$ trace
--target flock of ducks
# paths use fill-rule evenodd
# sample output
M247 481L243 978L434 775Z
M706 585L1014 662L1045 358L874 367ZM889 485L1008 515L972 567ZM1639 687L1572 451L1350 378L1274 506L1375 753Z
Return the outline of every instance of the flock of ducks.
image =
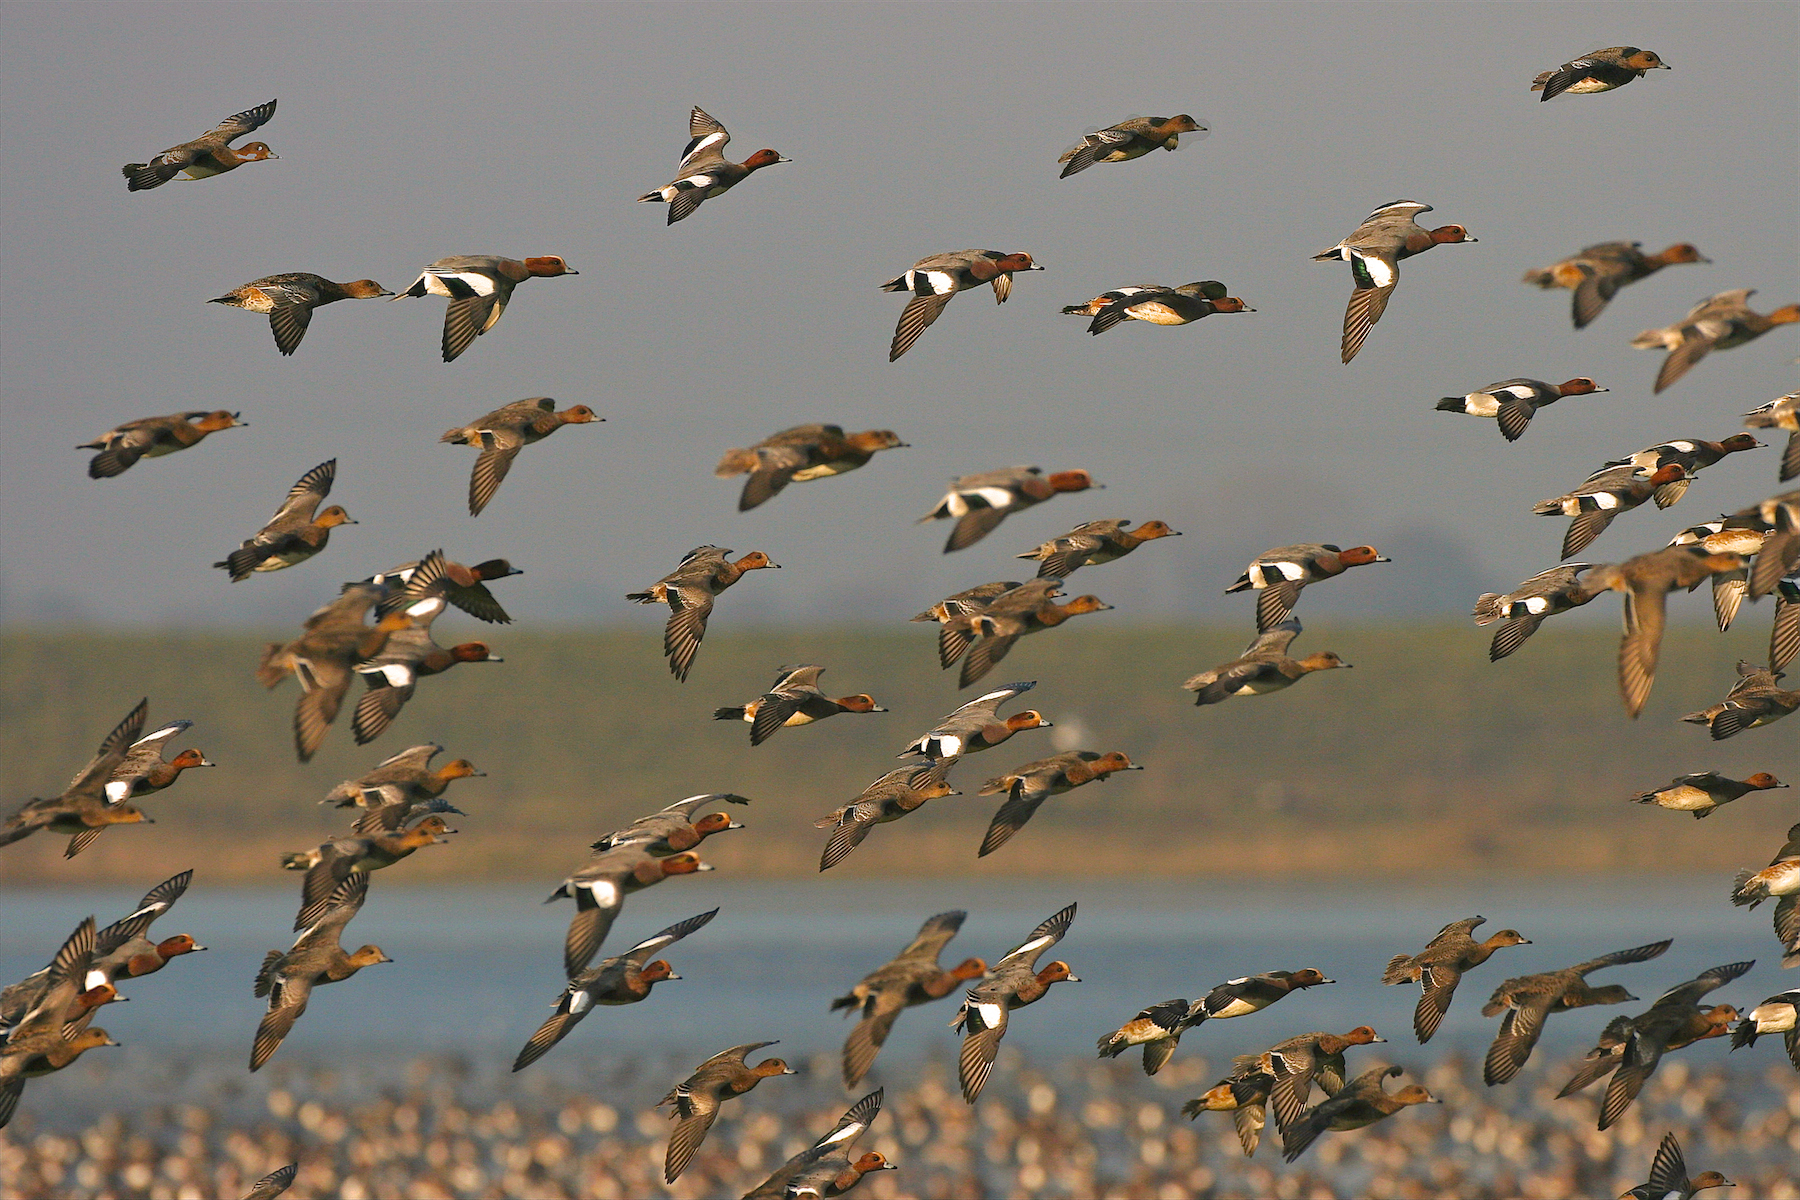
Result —
M1768 663L1745 665L1726 699L1688 718L1721 739L1775 722L1800 705L1778 682L1800 645L1800 492L1788 491L1685 530L1668 545L1613 564L1564 563L1476 604L1476 622L1497 625L1490 658L1512 655L1545 619L1617 590L1626 601L1618 674L1627 712L1638 715L1653 681L1669 593L1710 583L1721 631L1745 601L1777 596ZM256 673L265 685L300 684L292 734L302 762L318 749L359 678L351 732L360 745L382 736L423 679L464 663L500 662L484 642L438 646L431 625L450 606L491 624L511 620L487 584L520 573L503 559L466 567L439 552L347 585L288 643L269 646ZM268 952L252 988L267 1004L248 1066L261 1069L293 1029L315 989L392 960L374 944L347 953L341 939L367 898L371 875L454 835L447 786L480 773L466 758L430 768L441 746L414 746L327 793L325 803L358 811L352 831L281 862L304 875L292 947ZM707 837L744 828L728 811L746 797L715 793L687 798L596 841L551 897L575 902L563 952L567 984L512 1066L522 1071L564 1040L594 1007L640 1003L675 972L664 953L714 920L718 908L689 917L595 964L628 895L712 867L698 853ZM1037 964L1074 926L1072 902L996 959L938 963L966 914L937 913L896 956L830 1005L858 1017L842 1051L845 1086L861 1083L903 1011L965 991L955 1019L963 1099L977 1103L1013 1016L1077 977L1066 961ZM134 911L103 930L87 918L42 970L0 993L0 1126L10 1120L27 1080L66 1068L89 1048L118 1044L92 1020L120 987L202 947L186 934L151 942L147 931L188 888L189 870L153 888ZM1245 1154L1255 1153L1270 1109L1290 1163L1324 1133L1356 1130L1437 1098L1417 1083L1389 1091L1399 1065L1350 1074L1346 1053L1387 1039L1367 1027L1297 1034L1235 1059L1232 1072L1184 1111L1231 1113ZM967 687L984 678L1022 638L1111 607L1092 594L1058 602L1067 577L1180 533L1163 522L1096 519L1016 556L1040 564L1033 580L985 582L939 601L913 620L937 623L939 660ZM498 322L519 283L578 274L562 258L453 255L432 262L398 295L367 278L342 284L297 271L259 278L212 301L268 315L279 353L296 353L316 308L352 298L445 296L442 360L452 363ZM1597 1125L1614 1124L1667 1053L1729 1032L1734 1048L1778 1032L1800 1071L1800 992L1786 991L1746 1013L1702 1000L1752 967L1736 961L1669 988L1644 1013L1608 1022L1561 1096L1609 1077ZM1351 666L1331 651L1290 658L1302 590L1385 558L1372 547L1301 543L1262 553L1226 591L1255 593L1256 634L1242 655L1185 681L1198 706L1279 691L1316 672ZM823 819L822 872L842 862L872 831L954 791L948 774L964 758L1052 724L1040 711L998 712L1035 685L1023 680L990 691L950 713L900 750L905 761ZM69 836L70 858L111 825L149 821L138 802L209 762L197 749L161 757L187 720L145 733L147 701L133 709L61 795L28 803L0 829L0 846L42 830ZM1535 512L1571 518L1560 557L1578 555L1629 509L1675 504L1703 468L1760 444L1740 433L1719 441L1677 439L1614 461ZM1350 363L1391 304L1402 259L1475 240L1462 225L1419 226L1430 205L1405 199L1381 206L1316 260L1348 262L1354 285L1342 324L1341 361ZM1552 1014L1636 999L1621 985L1590 986L1589 974L1658 957L1667 940L1500 983L1482 1012L1502 1019L1483 1071L1489 1086L1515 1078ZM1142 1046L1144 1072L1157 1073L1194 1025L1255 1015L1331 979L1307 967L1230 978L1198 999L1152 1003L1097 1043L1103 1059ZM892 432L811 423L723 455L719 477L746 475L738 510L764 505L788 485L851 472L903 442ZM677 681L692 671L718 598L752 571L779 568L767 553L702 545L630 600L669 608L663 649ZM945 553L969 549L1022 509L1101 487L1086 470L1015 466L963 476L921 521L952 520ZM216 565L234 582L304 563L327 549L332 529L357 522L328 499L337 473L335 459L306 471L268 522ZM989 285L1004 304L1016 274L1042 270L1028 253L970 249L926 256L880 288L909 294L888 357L905 355L958 292ZM749 1063L767 1041L736 1045L708 1058L658 1102L676 1120L664 1167L671 1183L689 1166L724 1104L792 1071L780 1057ZM477 448L467 507L476 516L491 503L521 450L568 425L602 421L591 409L532 397L445 432L442 442ZM998 853L1050 798L1140 767L1123 752L1079 750L1035 760L989 778L979 794L1004 797L976 853ZM1412 1027L1420 1045L1435 1034L1462 978L1502 949L1531 943L1512 928L1475 941L1476 916L1448 923L1419 953L1394 955L1382 981L1421 987ZM1758 315L1741 288L1712 296L1674 325L1640 334L1632 344L1669 351L1654 386L1668 388L1705 356L1800 319L1800 305ZM878 1088L749 1196L838 1196L893 1162L852 1148L882 1108ZM1574 327L1589 325L1620 289L1672 264L1707 262L1691 244L1644 255L1636 243L1609 242L1527 275L1527 284L1572 290ZM675 179L638 199L667 204L671 226L783 157L767 148L736 164L723 156L731 134L697 106ZM1061 311L1088 317L1095 336L1130 319L1172 327L1250 308L1217 281L1121 286ZM870 694L826 695L819 663L784 666L768 692L713 718L747 723L752 747L787 728L885 710ZM231 144L274 118L273 99L123 172L133 193L276 158L265 143ZM106 479L245 423L222 410L133 419L93 441L89 475ZM1520 376L1440 401L1438 409L1495 420L1510 443L1550 404L1607 390L1584 376L1557 385ZM1061 158L1062 176L1137 159L1206 129L1188 115L1127 120L1087 136ZM1766 870L1741 874L1730 899L1750 908L1772 898L1786 966L1800 965L1800 824ZM1595 51L1536 78L1542 98L1613 90L1665 65L1655 53L1628 46ZM1746 794L1788 786L1764 771L1742 780L1691 773L1634 800L1704 817ZM1666 1136L1638 1198L1683 1196L1727 1182L1713 1171L1689 1180L1674 1134ZM1749 427L1790 431L1780 480L1800 475L1800 392L1752 410ZM291 1165L258 1184L254 1196L274 1196L294 1178Z

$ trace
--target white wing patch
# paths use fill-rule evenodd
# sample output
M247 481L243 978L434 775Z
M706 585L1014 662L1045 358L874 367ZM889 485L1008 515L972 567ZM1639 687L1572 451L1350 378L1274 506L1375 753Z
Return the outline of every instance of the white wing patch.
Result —
M132 784L128 781L114 781L106 784L104 790L109 804L119 804L129 797Z
M608 907L618 904L620 900L619 888L612 881L602 879L583 885L600 907Z
M1004 1018L1005 1010L1003 1006L995 1003L981 1003L974 1007L985 1028L991 1029L999 1027Z
M979 499L986 507L1001 508L1010 506L1015 499L1012 490L1002 487L982 487L957 494L966 504L970 498Z
M441 273L437 276L440 280L447 279L456 279L479 295L492 295L497 289L496 281L487 275L475 272L463 272L459 273Z
M1368 276L1375 286L1383 288L1391 286L1397 281L1397 266L1378 257L1361 254L1356 255L1363 264Z

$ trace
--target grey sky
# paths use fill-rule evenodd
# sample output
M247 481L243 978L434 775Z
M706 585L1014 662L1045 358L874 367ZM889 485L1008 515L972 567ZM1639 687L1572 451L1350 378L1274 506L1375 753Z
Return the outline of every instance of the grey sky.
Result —
M7 159L1 362L9 436L0 441L0 620L83 615L114 623L293 622L349 579L441 545L464 562L504 554L529 571L504 597L522 620L658 623L623 600L700 542L767 551L788 569L754 578L720 608L725 619L903 618L949 590L1029 570L1009 557L1087 518L1163 518L1188 535L1077 579L1133 617L1249 620L1250 605L1218 594L1256 549L1296 540L1373 541L1401 561L1333 594L1334 612L1454 611L1553 562L1565 522L1529 514L1605 460L1675 436L1726 437L1746 410L1795 387L1793 329L1709 359L1661 398L1649 393L1659 357L1626 344L1714 291L1751 286L1762 311L1796 300L1795 5L1587 4L1060 6L7 5L0 59ZM205 302L252 277L295 269L404 287L427 260L456 253L562 254L582 275L523 285L500 325L451 366L437 361L442 300L348 301L320 311L295 358L277 356L264 318ZM1380 202L1419 198L1481 239L1409 261L1392 307L1352 366L1336 361L1348 267L1309 262ZM748 516L711 470L723 450L813 419L894 429L912 444L845 478L793 488ZM1110 488L1016 516L975 549L943 557L944 526L913 527L953 475L1014 463L1088 467ZM1020 278L1006 306L962 296L899 364L884 353L903 302L875 287L925 254L968 246L1030 251L1048 270ZM334 499L358 519L313 563L234 586L207 566L263 522L294 478L334 454L340 463ZM504 402L544 393L607 417L527 450L480 520L463 508L471 451L436 444L439 433ZM1524 288L1518 276L1594 241L1696 242L1713 265L1675 267L1624 291L1587 331L1570 329L1567 294ZM1127 281L1219 278L1260 311L1171 330L1131 324L1095 339L1056 309ZM769 145L790 157L673 228L634 196L669 180L697 102L733 131L732 159ZM273 95L281 110L258 134L281 158L218 179L128 196L118 170ZM75 445L127 418L214 406L240 410L250 426L109 481L88 481ZM1616 560L1775 489L1772 448L1712 467L1677 509L1624 516L1586 557ZM1432 412L1434 400L1515 374L1557 380L1585 373L1613 390L1548 409L1513 446L1488 422ZM1178 152L1057 181L1056 155L1087 128L1180 110L1213 128ZM1616 93L1537 104L1531 76L1592 48L1625 42L1654 49L1674 66Z

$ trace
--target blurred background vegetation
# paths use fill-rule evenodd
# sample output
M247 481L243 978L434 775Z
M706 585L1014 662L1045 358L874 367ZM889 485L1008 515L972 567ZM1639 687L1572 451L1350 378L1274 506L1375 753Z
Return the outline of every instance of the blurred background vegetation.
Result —
M1241 629L1106 626L1104 617L1022 643L984 684L1036 678L1038 688L1007 708L1036 707L1057 724L963 761L950 776L961 792L871 835L838 875L1132 874L1309 879L1366 876L1397 880L1448 875L1716 871L1762 862L1796 814L1795 791L1754 794L1704 821L1626 802L1687 770L1768 771L1800 784L1799 725L1779 725L1720 744L1676 718L1724 695L1737 657L1762 658L1768 606L1748 609L1730 636L1694 626L1671 629L1651 705L1637 723L1624 718L1615 686L1612 627L1548 628L1502 664L1486 662L1487 632L1469 626L1309 625L1295 652L1335 649L1356 669L1313 676L1287 692L1196 709L1179 685L1188 674L1236 656L1247 636ZM488 773L452 787L459 836L405 864L408 879L560 879L595 837L691 793L734 790L755 800L735 814L751 828L712 840L705 857L733 873L772 876L814 873L825 836L810 824L894 765L897 750L983 686L959 692L934 660L934 626L870 629L729 628L709 635L688 684L675 684L662 663L659 631L440 629L442 643L484 636L506 660L426 679L393 730L362 749L349 738L350 702L313 763L296 763L289 734L296 685L265 692L252 677L263 643L286 635L13 630L0 635L0 759L7 763L5 807L60 790L139 696L149 695L151 725L185 716L196 725L168 751L198 745L219 767L193 772L146 804L157 824L111 830L72 863L61 858L66 838L41 833L0 853L0 879L15 883L125 883L199 864L218 879L289 885L276 857L347 829L343 814L316 805L329 788L409 745L435 740ZM983 781L1028 760L1071 748L1124 751L1147 768L1049 801L1026 831L991 858L974 853L998 800L975 797ZM746 703L771 683L780 664L823 662L828 695L868 691L892 711L785 731L753 750L744 724L711 721L713 707Z

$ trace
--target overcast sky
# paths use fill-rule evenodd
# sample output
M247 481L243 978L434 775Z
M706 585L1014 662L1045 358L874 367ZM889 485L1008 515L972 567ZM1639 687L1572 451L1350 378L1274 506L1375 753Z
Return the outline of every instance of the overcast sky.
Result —
M623 601L699 543L765 550L788 569L753 579L727 603L739 619L899 619L962 586L1030 571L1009 557L1092 517L1163 518L1188 535L1076 578L1133 617L1247 621L1250 604L1219 594L1257 549L1293 541L1373 542L1398 560L1330 596L1333 613L1456 612L1554 562L1565 522L1529 513L1603 461L1673 437L1727 437L1744 411L1796 387L1794 327L1707 360L1660 398L1649 391L1660 357L1627 344L1714 291L1754 286L1761 312L1796 300L1796 7L1790 4L1066 5L7 5L0 66L7 157L0 368L9 435L0 441L0 620L291 624L348 580L441 546L466 563L502 554L528 570L504 598L519 619L657 623ZM527 282L498 326L452 365L438 361L443 300L348 301L320 311L295 357L277 355L265 318L205 302L257 276L294 269L404 288L428 260L462 253L565 256L580 277ZM1337 362L1348 267L1309 260L1395 197L1422 199L1481 239L1407 261L1395 301L1353 365ZM844 478L797 486L747 516L712 469L722 451L808 420L895 429L911 444ZM1017 515L975 549L943 557L944 525L914 526L954 475L1018 463L1087 468L1110 487ZM1009 304L962 296L898 364L885 356L903 300L876 287L927 253L970 246L1030 252L1048 269L1018 279ZM312 563L233 586L207 566L259 527L297 476L335 455L338 501L357 519ZM481 519L463 507L473 452L436 442L443 429L533 394L590 405L608 419L528 448ZM1607 239L1696 243L1713 264L1675 267L1625 290L1587 331L1571 330L1568 294L1522 287L1520 273ZM1259 311L1170 330L1131 323L1096 339L1058 309L1125 282L1221 279ZM274 96L281 109L258 134L281 158L211 180L129 195L118 170ZM667 229L664 208L631 201L671 178L696 103L730 128L734 161L766 145L791 158ZM1676 509L1623 516L1586 556L1608 561L1659 546L1678 529L1774 491L1777 449L1711 468ZM250 425L98 482L72 447L131 417L223 406ZM1056 155L1086 131L1132 115L1187 111L1213 130L1180 150L1058 181ZM1433 412L1434 400L1517 374L1557 381L1585 373L1613 390L1545 410L1513 446L1489 422ZM1631 42L1673 65L1620 91L1538 104L1530 78L1592 48Z

